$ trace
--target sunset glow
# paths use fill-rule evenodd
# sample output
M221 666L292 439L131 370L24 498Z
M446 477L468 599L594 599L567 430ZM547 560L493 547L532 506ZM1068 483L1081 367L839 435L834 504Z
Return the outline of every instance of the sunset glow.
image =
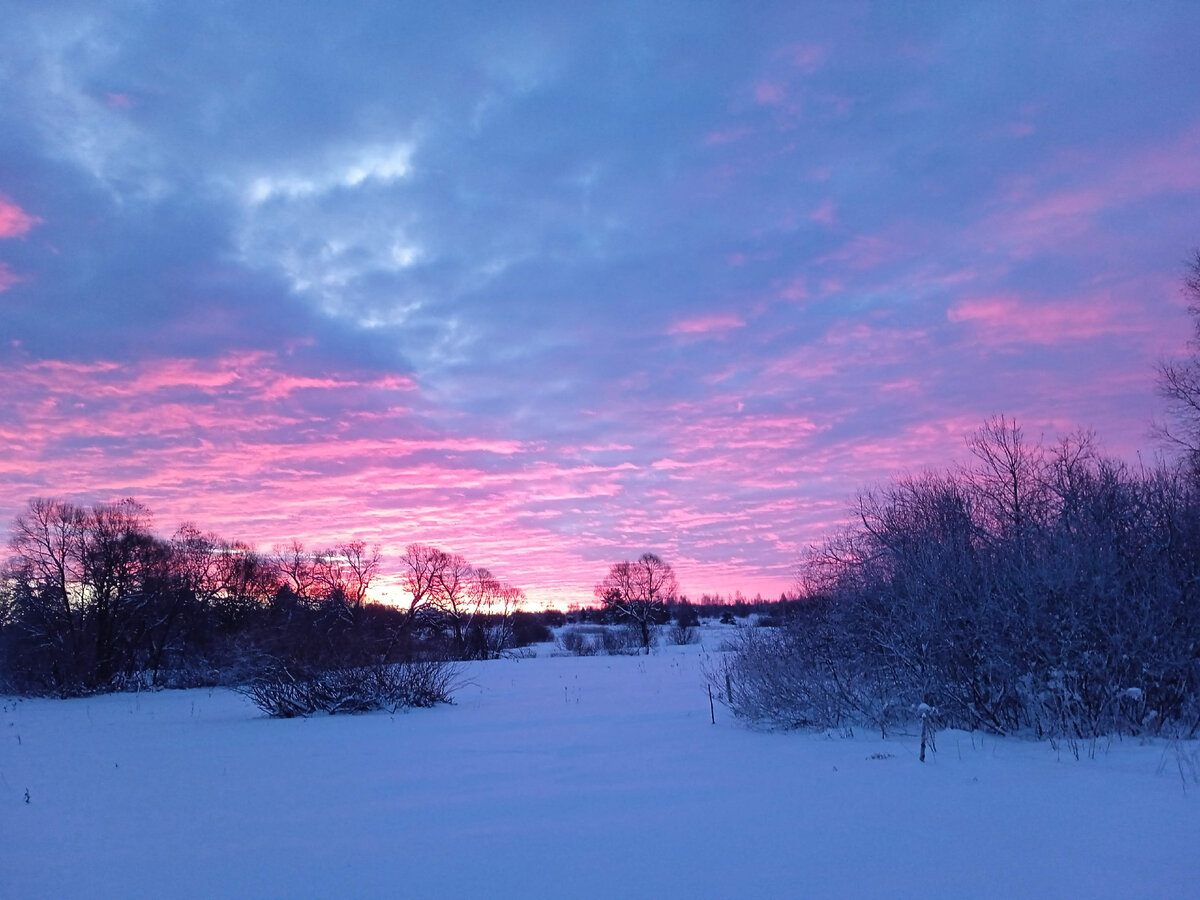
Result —
M525 589L534 604L586 603L611 562L653 550L675 567L683 592L780 596L803 550L844 521L855 491L895 475L962 460L964 438L990 414L1014 415L1034 437L1089 426L1116 456L1154 453L1155 361L1184 352L1190 327L1180 286L1188 254L1200 243L1200 5L1101 4L1080 21L1070 10L1036 3L901 4L611 5L556 11L546 4L470 9L350 4L224 7L189 3L20 5L7 10L0 48L0 532L35 495L92 503L132 495L152 509L164 535L184 521L267 549L295 538L312 547L357 538L383 547L385 563L413 540L446 547Z

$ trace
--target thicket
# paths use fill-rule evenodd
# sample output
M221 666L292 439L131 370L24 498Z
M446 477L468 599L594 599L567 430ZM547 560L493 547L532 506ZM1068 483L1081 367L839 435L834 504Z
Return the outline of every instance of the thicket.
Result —
M1200 725L1200 479L1190 466L1137 469L1099 455L1089 434L1077 434L1049 447L1028 440L1015 422L997 417L968 442L974 464L958 470L901 479L858 496L853 525L811 553L801 568L802 595L781 629L744 629L715 680L736 713L791 726L833 727L867 723L883 732L931 716L942 726L1068 738L1167 731L1195 736Z

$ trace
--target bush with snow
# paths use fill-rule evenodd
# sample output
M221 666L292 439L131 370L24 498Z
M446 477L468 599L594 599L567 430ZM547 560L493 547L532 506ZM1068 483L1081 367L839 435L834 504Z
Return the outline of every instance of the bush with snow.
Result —
M336 714L361 713L379 710L395 712L403 708L428 707L451 701L458 670L453 664L441 661L412 662L330 670L297 675L282 667L265 671L253 680L237 689L270 716L278 718L304 717L319 713Z
M635 655L645 647L654 646L658 640L657 628L649 628L648 644L644 644L640 625L635 622L617 626L593 625L570 626L562 629L556 639L556 644L567 654L576 656L611 655Z

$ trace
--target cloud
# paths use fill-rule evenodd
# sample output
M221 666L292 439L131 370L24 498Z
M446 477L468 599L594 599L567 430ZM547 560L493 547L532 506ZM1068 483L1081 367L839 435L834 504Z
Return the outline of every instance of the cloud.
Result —
M296 199L320 195L339 188L348 189L357 188L371 182L386 184L411 175L411 162L414 146L411 142L404 141L388 145L380 145L344 150L333 158L313 166L309 174L260 175L252 179L247 192L248 201L253 205L263 204L277 198Z
M781 84L769 81L761 81L754 85L753 90L755 101L761 105L768 106L781 106L785 101L787 96L785 87Z
M732 143L740 140L750 135L752 131L749 127L743 126L738 126L727 129L713 131L705 135L704 143L708 145L719 145Z
M832 200L827 199L812 210L809 214L809 220L828 226L836 225L836 206Z
M745 327L747 322L739 315L732 313L716 313L709 315L678 320L670 326L668 333L672 335L706 335L716 333L722 333Z
M182 518L261 542L358 534L392 548L414 538L444 544L557 602L584 599L613 558L657 549L678 565L686 588L780 592L800 552L838 522L856 486L956 458L964 432L995 411L1019 414L1033 430L1082 420L1124 451L1143 443L1155 354L1181 344L1180 261L1194 242L1200 158L1194 11L1104 8L1071 21L1037 3L917 12L769 4L749 19L735 9L673 2L554 9L526 2L474 11L443 5L307 5L288 14L256 4L233 15L202 2L126 5L103 2L15 7L1 31L0 330L0 519L26 496L58 492L85 499L138 494L169 524Z
M0 239L24 237L40 220L30 215L2 194L0 194Z
M1018 296L993 296L963 300L947 310L947 318L951 323L968 325L974 329L978 338L987 344L1036 344L1051 345L1070 340L1088 340L1099 336L1127 331L1128 327L1117 319L1118 310L1102 298L1074 301L1052 301L1032 302Z
M815 72L824 66L829 57L829 48L823 45L800 42L786 46L781 53L791 65L809 74Z
M2 293L23 280L19 275L14 272L6 263L0 261L0 293Z

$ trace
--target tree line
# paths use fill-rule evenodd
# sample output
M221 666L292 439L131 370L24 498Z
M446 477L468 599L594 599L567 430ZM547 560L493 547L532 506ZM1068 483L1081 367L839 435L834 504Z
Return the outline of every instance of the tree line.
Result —
M498 657L521 640L523 592L455 554L417 542L408 546L400 559L407 604L398 608L373 602L367 597L380 569L380 551L357 540L310 552L297 541L266 554L184 524L168 540L155 535L150 511L132 499L86 507L59 500L34 498L13 523L8 553L0 570L0 682L8 691L69 695L139 686L188 686L252 681L266 671L285 671L292 680L317 671L343 670L423 659L462 660Z

